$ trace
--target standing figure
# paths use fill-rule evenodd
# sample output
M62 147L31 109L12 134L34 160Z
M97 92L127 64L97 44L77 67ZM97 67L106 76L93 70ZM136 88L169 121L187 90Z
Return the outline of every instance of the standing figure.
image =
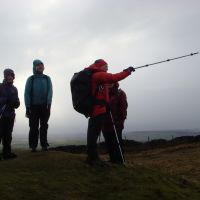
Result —
M44 69L44 65L42 61L38 60L34 60L33 63L33 75L28 78L26 83L24 96L25 100L26 111L26 115L29 119L29 125L30 129L29 134L29 146L32 150L32 152L36 152L37 150L36 149L38 145L38 140L40 136L40 144L42 148L43 151L48 151L48 147L49 145L47 139L48 121L50 116L50 112L52 100L52 83L50 77L44 74L43 73Z
M119 83L117 82L113 84L112 84L109 90L110 102L109 104L111 113L113 118L113 123L110 115L107 115L107 119L105 121L102 131L104 136L107 149L110 157L110 161L114 163L121 164L123 161L120 153L124 153L123 143L122 136L122 132L124 128L124 122L127 116L127 106L128 108L127 98L125 92L121 89L119 89ZM120 145L122 152L120 152L119 147L119 145ZM114 125L116 129L117 130L115 134ZM117 132L117 138L118 136L119 144L118 142L116 136Z
M107 73L108 67L107 63L102 59L98 59L100 60L97 60L91 65L87 68L86 69L94 71L91 79L92 85L92 93L96 100L96 102L93 107L88 123L87 138L87 162L91 165L97 165L102 164L102 162L99 157L97 149L97 139L100 134L101 131L106 118L108 114L106 107L108 106L106 106L109 102L109 92L107 84L110 84L115 83L129 76L135 70L133 67L129 67L121 72L115 74Z
M2 154L2 158L5 159L15 158L17 154L12 153L11 151L12 133L14 125L15 115L15 109L19 107L20 103L18 96L18 92L17 88L13 85L13 80L15 79L15 75L13 70L8 68L4 70L4 78L3 83L0 84L0 143L2 142L3 147Z

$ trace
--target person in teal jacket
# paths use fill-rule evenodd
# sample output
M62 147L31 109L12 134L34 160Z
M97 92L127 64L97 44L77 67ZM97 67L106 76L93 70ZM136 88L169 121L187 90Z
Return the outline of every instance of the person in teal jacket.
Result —
M40 60L34 60L33 63L33 75L28 78L26 82L24 95L26 110L26 117L29 118L29 125L30 129L29 134L29 146L32 150L32 152L37 152L38 140L40 136L40 144L42 148L43 151L47 151L49 145L47 139L48 122L50 115L50 111L51 107L53 90L52 87L52 83L50 77L44 74L43 73L44 69L44 65L42 61Z

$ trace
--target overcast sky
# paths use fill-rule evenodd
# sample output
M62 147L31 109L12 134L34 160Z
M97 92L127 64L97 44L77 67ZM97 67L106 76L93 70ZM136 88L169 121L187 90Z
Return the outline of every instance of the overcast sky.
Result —
M74 72L79 71L92 63L97 59L102 58L109 63L109 72L116 73L131 65L138 66L199 51L200 45L200 0L195 0L78 0L0 0L0 64L1 70L0 79L3 80L3 71L5 67L10 67L15 71L16 77L14 84L18 88L21 105L17 112L14 134L19 135L28 135L28 121L25 117L24 94L24 88L26 80L32 73L32 60L41 59L46 67L44 73L51 77L54 91L51 116L49 123L49 134L54 136L62 134L73 136L80 134L86 135L87 125L87 119L73 110L71 99L70 80ZM148 130L191 129L200 129L200 77L200 54L195 56L173 61L166 63L136 70L137 71L120 83L120 87L126 92L129 105L125 131Z

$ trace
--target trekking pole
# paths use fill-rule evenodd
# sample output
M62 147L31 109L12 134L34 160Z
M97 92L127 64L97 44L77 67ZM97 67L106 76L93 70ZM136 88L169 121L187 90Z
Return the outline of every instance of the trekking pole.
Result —
M1 110L0 119L2 118L3 112L4 112L7 105L5 104L2 108Z
M142 66L134 67L134 69L137 69L147 67L151 65L154 65L162 63L167 62L174 60L179 59L186 57L196 55L200 53L198 52L194 52L196 53L191 53L187 55L177 57L168 59L167 60L159 61L154 63L143 65Z
M119 141L118 134L117 136L116 126L115 126L113 117L111 111L110 112L109 110L111 119L115 134L117 142L119 148L120 154L123 164L125 164L125 162L121 147Z
M100 145L101 139L101 132L98 137L98 141Z

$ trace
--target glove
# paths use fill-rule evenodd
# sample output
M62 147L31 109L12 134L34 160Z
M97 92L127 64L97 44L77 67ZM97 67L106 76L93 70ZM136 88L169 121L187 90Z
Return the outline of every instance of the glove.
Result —
M19 101L15 101L13 104L14 109L15 108L18 108L20 106L20 102Z
M124 71L134 72L135 71L134 67L131 66L123 70Z
M30 118L31 113L31 109L27 107L26 110L26 114L24 115L28 118Z

